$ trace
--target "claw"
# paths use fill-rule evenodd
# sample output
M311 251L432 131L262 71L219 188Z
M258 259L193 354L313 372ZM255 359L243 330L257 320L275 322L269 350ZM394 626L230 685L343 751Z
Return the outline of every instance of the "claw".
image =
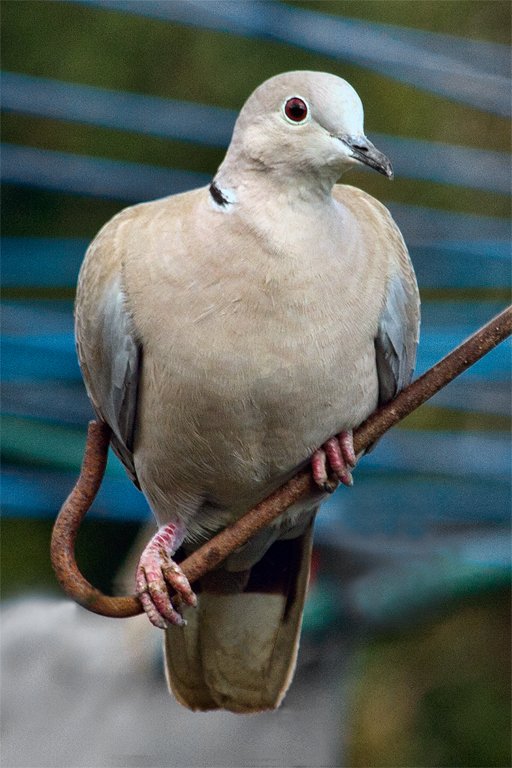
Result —
M319 449L314 452L311 459L313 478L317 485L324 489L328 482L326 455L324 449Z
M151 623L156 627L163 630L167 629L168 625L167 623L159 613L150 596L146 591L138 592L137 593L141 601L144 610Z
M182 542L185 530L180 530L177 525L169 524L160 529L150 541L142 553L137 570L136 579L136 589L145 612L153 625L161 629L166 629L169 624L182 626L187 623L173 605L169 595L168 584L186 604L194 606L197 601L189 582L178 565L170 557Z
M353 430L342 431L338 436L338 438L342 454L347 465L352 468L356 467L357 459L355 453L353 441Z
M197 607L197 598L191 587L189 582L178 564L171 560L170 560L168 564L162 567L162 571L164 578L168 585L176 591L184 602L193 607Z
M353 486L353 481L351 470L356 466L356 458L353 443L352 430L342 432L336 437L331 438L319 449L312 455L312 471L314 480L325 492L332 492L336 486L328 479L329 468L339 481L348 486Z

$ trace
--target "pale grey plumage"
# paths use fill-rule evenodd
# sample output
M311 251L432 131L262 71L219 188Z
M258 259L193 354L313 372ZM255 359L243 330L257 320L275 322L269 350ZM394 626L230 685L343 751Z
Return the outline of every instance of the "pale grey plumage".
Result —
M84 378L96 412L114 428L116 450L144 492L160 524L178 518L186 524L190 546L241 515L290 477L330 436L358 425L380 402L393 396L411 379L418 334L419 306L416 282L404 242L388 211L366 193L345 185L333 186L343 170L362 161L391 176L390 163L364 138L362 108L356 93L346 82L325 73L296 72L279 76L258 87L240 114L228 153L216 176L213 196L206 188L125 209L104 227L88 251L79 279L76 314L77 345ZM227 673L220 659L233 656L229 636L242 614L247 621L246 634L257 634L260 620L254 601L270 605L269 594L245 596L247 612L236 603L244 594L221 598L201 593L197 615L186 628L169 629L168 656L175 681L180 677L177 665L190 661L191 690L176 682L177 696L194 709L221 706L242 712L275 706L286 689L294 662L309 558L302 554L296 565L296 578L301 584L292 611L285 597L272 596L277 614L294 620L271 620L251 672L249 644L246 668L230 676L232 695L219 688ZM305 536L322 496L320 491L294 507L260 538L229 558L224 568L237 573L252 568L275 540ZM283 113L283 105L290 96L298 96L310 105L307 120L296 126ZM204 636L212 622L212 603L225 623L227 636L223 647L216 631L216 651ZM258 691L257 682L265 665L277 675L270 691ZM275 643L288 650L279 664L264 657Z
M133 460L133 446L142 351L133 331L131 319L125 307L125 298L121 285L121 275L116 275L111 282L104 283L104 290L96 294L99 301L97 313L86 315L76 312L76 327L77 349L88 394L99 418L109 424L112 430L111 444L126 468L132 480L138 485ZM85 264L80 277L80 284L85 281L89 291L92 287ZM94 245L88 253L90 259ZM89 364L93 372L89 373Z
M389 277L385 298L385 304L379 322L378 333L375 340L377 370L379 382L379 402L386 403L411 382L415 365L419 328L417 314L412 310L416 304L416 296L413 284L405 279L402 272L398 271Z

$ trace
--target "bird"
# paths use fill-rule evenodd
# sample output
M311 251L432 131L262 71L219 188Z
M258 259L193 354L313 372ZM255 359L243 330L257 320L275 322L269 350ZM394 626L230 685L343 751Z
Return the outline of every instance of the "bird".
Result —
M412 380L419 334L419 296L414 270L402 235L388 210L367 192L338 182L344 171L363 166L393 178L391 162L365 137L362 101L350 83L331 73L295 70L274 76L257 87L240 110L224 160L208 185L123 209L102 228L87 250L79 275L75 307L76 348L86 389L97 416L112 429L112 446L154 513L159 528L142 552L136 574L137 593L151 624L165 631L166 674L170 689L180 703L194 711L222 709L241 714L279 708L294 675L309 571L315 513L337 483L350 487L355 461L352 432L381 403L389 401ZM182 558L234 521L309 464L316 488L192 587L178 565ZM176 595L171 599L161 570L165 568Z

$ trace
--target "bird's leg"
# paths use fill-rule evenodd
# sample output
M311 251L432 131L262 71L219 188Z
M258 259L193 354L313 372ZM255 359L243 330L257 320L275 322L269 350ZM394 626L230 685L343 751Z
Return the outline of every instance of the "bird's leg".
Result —
M351 471L356 466L356 458L353 443L353 435L352 430L347 430L330 439L319 449L313 455L311 460L313 477L318 486L328 492L332 492L335 488L329 479L329 475L331 471L344 485L353 486L353 481Z
M179 520L162 526L151 539L145 548L139 561L136 574L136 590L145 611L152 624L161 629L166 629L169 624L181 626L187 623L173 606L169 594L167 584L173 588L184 602L194 607L197 602L196 597L187 579L178 564L173 561L171 557L181 544L185 535L185 526Z

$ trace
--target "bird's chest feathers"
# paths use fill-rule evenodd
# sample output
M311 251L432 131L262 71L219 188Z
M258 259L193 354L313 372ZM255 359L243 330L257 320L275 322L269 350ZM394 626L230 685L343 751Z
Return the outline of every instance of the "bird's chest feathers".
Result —
M229 238L217 238L214 224L208 233L212 245L204 259L190 258L190 253L174 248L175 252L153 259L142 280L138 272L140 290L132 297L135 319L145 350L145 359L153 358L161 369L167 369L169 385L193 391L196 403L204 397L210 402L227 398L265 405L266 401L293 397L298 389L316 392L317 399L328 406L333 381L347 389L360 373L361 359L372 353L376 319L367 311L365 297L372 289L372 270L356 259L357 243L345 236L338 217L324 216L313 217L295 216L293 212L283 221L276 215L270 236L235 220Z
M381 290L382 276L377 268L356 258L357 244L336 232L318 235L290 231L288 248L278 252L256 233L240 227L228 241L220 239L212 226L210 233L211 248L199 258L191 255L190 245L182 249L177 235L166 255L164 242L142 271L135 262L129 263L132 290L128 300L143 349L145 418L163 424L178 442L188 441L199 431L205 444L216 447L210 463L217 468L216 455L229 463L235 449L243 477L250 470L260 476L283 472L303 461L310 451L338 430L356 425L374 408L378 394L373 340L378 326L374 308L380 301L368 300L370 293ZM273 458L269 469L268 456Z
M260 353L261 364L265 354L284 354L310 344L314 346L333 343L356 322L360 307L350 252L345 260L330 244L319 252L304 234L292 234L287 245L284 238L279 244L273 238L272 249L259 242L243 251L232 254L211 252L208 261L201 265L201 269L182 275L173 274L166 280L155 274L156 290L151 293L160 305L160 312L155 312L155 304L141 307L140 318L155 325L148 335L161 350L189 347L196 357L207 359L216 356L232 358L233 354L243 358L250 349L252 355Z

